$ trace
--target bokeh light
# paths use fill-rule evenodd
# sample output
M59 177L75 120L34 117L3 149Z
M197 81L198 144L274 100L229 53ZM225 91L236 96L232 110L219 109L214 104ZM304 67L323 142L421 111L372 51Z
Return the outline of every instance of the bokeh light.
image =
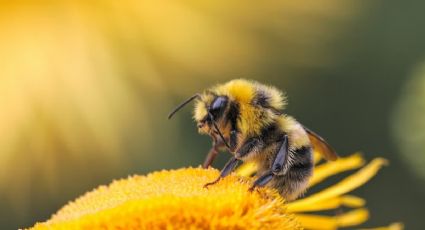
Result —
M402 4L395 1L353 1L322 0L303 3L288 1L270 1L260 4L238 0L230 2L210 1L88 1L42 0L0 1L0 229L17 229L46 219L67 201L97 186L131 174L142 174L155 170L195 166L201 163L211 141L206 137L197 135L188 107L171 121L166 120L167 112L180 101L214 84L237 78L247 78L274 85L287 92L289 98L288 113L324 136L343 154L361 150L371 154L387 153L392 166L387 172L390 177L376 178L377 188L370 186L365 199L378 202L370 205L372 213L380 213L373 209L387 210L380 192L382 186L389 186L397 176L404 178L403 183L410 183L411 172L397 161L399 155L393 147L388 117L398 95L397 90L404 82L413 64L423 59L425 34L421 22L425 20L422 10L424 3ZM386 192L399 208L395 214L408 219L405 226L415 222L415 216L407 214L406 209L421 213L419 205L410 206L412 199L423 194L424 185L412 184L412 189L395 197L395 189ZM381 214L371 219L371 226L379 226L394 220L392 215ZM220 167L228 155L222 153L214 166ZM401 146L405 145L401 137L396 136Z
M412 75L404 86L398 102L396 106L392 121L393 133L394 139L401 151L402 159L409 165L409 169L411 170L424 180L425 180L425 105L425 63L421 63L414 68Z

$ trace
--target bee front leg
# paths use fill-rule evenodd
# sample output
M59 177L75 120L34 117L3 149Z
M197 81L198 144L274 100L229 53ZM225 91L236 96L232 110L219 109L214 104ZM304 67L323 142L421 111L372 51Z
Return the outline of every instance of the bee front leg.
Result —
M219 152L219 149L223 147L224 147L224 143L219 139L217 141L217 139L213 137L213 145L209 151L206 157L202 166L204 168L208 168L212 163L216 157Z
M206 157L202 166L202 168L208 168L212 163L216 157L219 152L216 146L214 146L216 145L212 146L207 155L207 157Z
M231 173L237 165L239 160L234 157L232 157L225 165L221 172L219 177L215 180L211 182L204 185L204 188L208 188L207 187L216 183L222 178L225 177Z
M238 159L240 159L251 153L257 147L261 144L261 142L258 138L254 137L255 138L251 138L245 141L240 148L236 150L235 155Z

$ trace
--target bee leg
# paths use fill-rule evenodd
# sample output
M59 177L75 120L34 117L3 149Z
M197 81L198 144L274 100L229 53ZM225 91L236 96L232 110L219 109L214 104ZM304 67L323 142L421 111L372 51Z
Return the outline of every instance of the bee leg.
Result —
M253 151L253 150L260 142L258 138L250 138L244 143L242 145L237 151L235 154L237 158L241 158L248 154L249 153Z
M288 151L288 139L287 135L284 135L283 140L281 140L281 145L277 154L276 153L276 157L273 162L272 167L271 169L274 174L276 174L282 171L283 168L286 160L286 156Z
M263 187L265 185L273 178L274 174L275 173L271 172L272 171L266 173L257 179L249 189L249 191L253 191L255 187Z
M202 168L208 168L212 163L216 157L219 152L217 148L215 147L217 146L213 146L209 151L206 158L205 158L204 162L202 166Z
M234 157L232 157L225 165L221 172L219 177L215 180L204 185L204 188L208 188L207 187L216 183L222 178L225 177L231 173L238 163L238 159L237 159Z
M214 137L213 140L214 138L213 145L209 151L206 157L202 166L204 168L208 168L212 163L216 157L219 152L219 148L223 147L224 146L223 142L220 139L216 141Z
M230 135L230 139L229 143L230 147L230 150L233 151L236 149L237 143L237 131L238 130L235 129L231 130Z

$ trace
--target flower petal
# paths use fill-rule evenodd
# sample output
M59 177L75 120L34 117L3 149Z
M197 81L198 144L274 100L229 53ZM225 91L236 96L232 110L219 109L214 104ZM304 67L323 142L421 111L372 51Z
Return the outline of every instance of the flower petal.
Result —
M339 227L347 227L356 225L360 224L364 222L368 219L369 214L366 209L360 208L362 209L357 209L334 217L324 216L305 214L297 214L296 216L297 220L301 223L304 228L309 229L315 229L319 230L320 229L327 230L336 229Z
M313 175L310 180L309 183L309 187L311 187L322 181L330 176L337 174L341 172L358 168L362 166L365 162L364 160L359 153L357 153L347 157L343 158L339 158L338 160L332 162L328 162L317 166L315 166Z
M384 227L370 228L364 228L361 230L402 230L404 229L404 225L402 223L396 222L398 223L393 223L388 226Z
M368 219L369 215L369 213L367 209L361 208L362 209L357 209L346 213L342 215L337 216L337 222L339 227L348 227L358 225L363 223Z
M323 158L321 153L317 152L318 151L313 151L313 157L314 165L318 164Z
M382 166L387 164L387 160L382 158L376 158L366 166L361 169L354 174L347 177L338 183L322 191L302 199L297 200L288 204L288 208L289 207L296 210L302 210L307 209L310 205L324 201L334 197L336 197L351 191L365 183L374 176L377 172Z
M359 197L352 196L350 195L345 195L347 196L335 197L319 202L313 203L308 206L304 207L306 206L293 205L293 203L289 203L287 206L287 211L290 212L305 212L318 211L334 209L343 206L354 208L358 208L364 206L365 202L365 200Z

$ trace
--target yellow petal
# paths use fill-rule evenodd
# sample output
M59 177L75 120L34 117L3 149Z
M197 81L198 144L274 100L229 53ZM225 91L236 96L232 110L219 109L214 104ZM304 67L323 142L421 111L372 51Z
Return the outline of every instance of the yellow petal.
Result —
M311 187L322 181L328 177L339 173L345 171L355 169L360 167L365 164L364 160L359 153L357 153L345 158L340 158L337 160L332 162L328 162L317 166L315 166L313 175L311 178L309 182L309 187Z
M358 209L336 216L324 216L305 214L297 214L296 219L300 222L303 227L307 229L328 230L336 229L339 227L345 227L354 226L360 224L364 222L368 219L369 214L367 210L362 208L363 209Z
M365 200L359 197L358 197L351 195L344 195L346 196L342 196L342 204L347 207L356 208L364 206L366 202Z
M323 158L321 154L319 152L315 151L313 151L313 157L314 165L318 164L322 159Z
M348 227L358 225L365 222L368 218L369 217L369 213L367 209L361 208L362 209L357 209L346 213L342 215L335 217L337 218L337 222L339 227Z
M333 162L329 162L316 166L315 165L314 173L309 183L311 187L316 184L322 181L328 177L339 173L345 171L357 168L363 165L364 161L360 154L357 153L345 158L340 158ZM257 169L257 165L253 162L247 162L242 165L236 169L236 173L241 176L249 176L255 173ZM315 151L313 153L314 164L316 165L322 159L322 155L319 152Z
M364 228L361 230L402 230L404 229L404 225L401 223L393 223L388 226L384 227L370 228Z
M305 206L293 205L293 203L289 203L287 206L287 211L290 212L305 212L318 211L334 209L343 206L354 208L358 208L364 206L365 202L365 200L361 198L354 196L349 195L345 195L345 196L338 197L334 197L323 201L310 204L308 205L310 206Z
M287 205L294 210L300 210L308 209L309 206L313 204L318 203L331 198L336 197L351 191L365 183L374 176L377 172L383 165L387 164L387 160L380 158L376 158L366 166L361 169L354 174L347 177L338 183L322 191L302 199L297 200Z
M337 223L334 217L329 217L318 215L298 214L296 216L297 221L301 223L302 226L306 229L318 229L328 230L337 229Z

